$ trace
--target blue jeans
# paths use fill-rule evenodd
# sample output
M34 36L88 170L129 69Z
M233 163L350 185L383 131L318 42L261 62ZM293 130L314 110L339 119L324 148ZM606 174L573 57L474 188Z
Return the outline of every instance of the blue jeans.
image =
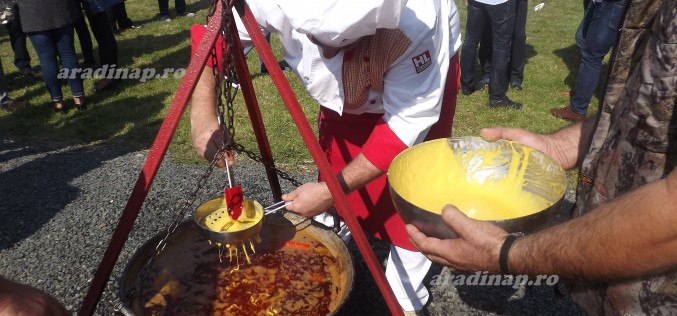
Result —
M576 44L579 49L579 52L584 48L585 38L584 34L586 34L589 27L592 15L587 15L587 11L590 6L591 0L586 0L588 1L584 1L584 15L577 29L575 36Z
M38 55L41 64L42 76L53 101L62 101L63 97L59 80L57 76L59 72L57 58L57 53L64 69L68 69L68 82L73 97L79 97L84 96L84 92L82 80L79 76L72 76L70 75L74 70L79 68L78 61L74 46L73 34L74 32L72 25L61 28L37 32L27 33Z
M489 90L490 100L499 100L504 98L508 87L508 64L510 56L512 38L514 30L515 8L515 0L496 5L485 4L472 0L468 0L466 28L466 37L462 46L460 66L461 70L461 85L464 90L475 90L475 61L477 57L477 49L481 40L486 20L490 20L492 36L492 54Z
M586 12L580 27L580 39L577 33L577 44L581 49L581 59L573 95L571 99L571 107L573 111L579 114L585 115L592 97L596 90L600 78L601 68L604 58L614 44L620 25L624 10L624 0L607 0L601 3L591 3Z

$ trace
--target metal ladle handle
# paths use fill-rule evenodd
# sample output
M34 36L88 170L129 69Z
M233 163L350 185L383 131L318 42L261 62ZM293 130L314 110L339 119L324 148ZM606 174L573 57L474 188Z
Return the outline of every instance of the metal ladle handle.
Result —
M272 214L286 207L292 203L290 202L280 201L264 208L263 207L264 215Z
M225 151L224 154L224 159L228 181L228 187L231 188L233 187L234 180L234 176L230 171L230 167L226 157L227 155Z

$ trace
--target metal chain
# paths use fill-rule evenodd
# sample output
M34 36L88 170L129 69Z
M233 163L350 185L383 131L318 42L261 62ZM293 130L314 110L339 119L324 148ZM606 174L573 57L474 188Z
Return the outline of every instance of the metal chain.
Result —
M165 247L169 238L175 231L189 210L206 184L218 161L225 159L227 151L232 149L244 153L251 159L265 165L263 159L234 140L235 133L234 122L234 101L238 90L234 65L233 45L234 39L231 33L231 27L235 27L232 17L232 9L225 0L212 0L207 19L214 16L217 2L222 1L222 11L220 33L222 40L221 50L222 62L218 61L216 44L212 49L211 55L212 69L215 80L215 87L216 107L220 129L223 135L223 141L222 145L204 173L200 178L195 189L188 197L182 201L183 205L177 215L166 230L163 238L159 241L150 257L141 270L134 283L125 293L122 300L118 299L113 303L116 311L122 311L125 302L130 303L132 297L149 275L151 265L159 254ZM277 168L272 167L279 177L290 182L294 186L302 186L300 182L287 173ZM225 90L225 103L223 99Z
M228 144L228 149L232 149L234 145L235 134L234 117L234 101L237 91L236 85L237 81L234 66L234 56L233 52L234 46L234 39L232 35L232 31L235 26L232 13L232 8L224 1L223 5L221 30L223 39L221 47L222 53L222 64L225 65L224 69L224 73L226 77L223 83L223 90L225 90L225 95L226 101L224 110L222 101L220 104L220 112L226 116L226 127L221 129L224 131L224 143ZM229 135L225 135L226 129Z
M264 165L265 167L265 163L262 158L252 151L247 149L242 145L236 142L235 147L236 151L246 154L249 158ZM291 183L292 185L297 187L303 184L297 180L292 176L274 166L273 169L278 176L283 179Z
M235 141L235 112L233 104L238 90L237 85L237 77L235 71L235 66L233 50L234 44L234 39L231 34L231 28L236 27L231 17L232 8L224 2L221 19L221 37L223 40L221 43L221 56L223 56L222 64L226 67L213 67L214 76L217 77L216 86L217 111L219 115L219 125L224 136L224 144L229 150L234 149L239 152L245 153L249 158L264 165L266 165L262 158ZM290 182L294 186L301 186L302 184L290 175L279 169L273 168L279 177ZM212 59L213 65L218 65L218 61L216 57L216 48L213 48ZM214 0L211 5L216 6L216 0ZM218 69L224 69L220 74ZM226 99L224 104L222 96ZM225 119L222 117L225 113Z
M232 137L234 134L232 114L233 114L232 103L234 96L229 87L227 91L229 107L229 112L230 138L226 137L226 129L222 128L224 135L224 141L221 147L213 158L205 172L198 181L196 187L188 197L182 200L182 206L177 215L166 229L165 234L156 246L154 251L140 271L132 287L126 290L122 300L119 299L113 302L115 310L120 312L124 307L124 302L130 303L132 297L140 287L144 280L148 277L151 266L158 255L165 247L169 238L175 231L185 217L186 214L195 202L198 196L206 184L218 161L225 159L227 150L232 148ZM223 126L222 114L223 104L221 97L221 80L219 74L219 69L215 46L212 50L211 59L214 65L213 69L215 76L216 86L217 108L220 112L219 115L221 126ZM213 0L209 12L209 16L213 15L216 7L217 1L222 1L223 8L227 10L222 17L222 22L220 31L222 36L231 33L223 27L234 25L223 21L230 11L230 7L225 0ZM234 74L232 64L226 72L230 74ZM224 81L230 88L230 83ZM226 56L222 46L222 53ZM233 78L231 75L227 78ZM231 144L229 148L228 143Z

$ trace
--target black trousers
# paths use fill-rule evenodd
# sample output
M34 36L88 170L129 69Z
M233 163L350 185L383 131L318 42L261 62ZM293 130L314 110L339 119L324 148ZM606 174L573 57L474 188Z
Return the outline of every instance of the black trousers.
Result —
M526 26L528 7L528 0L508 0L516 2L515 9L514 33L512 39L511 50L508 67L508 74L511 82L517 82L522 83L524 76L524 71L526 60ZM492 45L492 34L490 26L490 21L487 21L480 44L478 55L480 66L482 69L483 79L489 79L491 71Z
M169 0L158 0L159 9L160 13L160 16L169 16ZM186 5L185 0L175 0L175 6L176 12L180 15L185 13L186 11Z
M131 28L134 22L128 17L124 1L120 3L112 6L106 10L106 13L112 30L120 29L124 29Z
M91 37L88 25L83 14L74 24L74 28L79 40L84 64L92 65L96 64L96 60L94 55L94 51Z
M117 49L117 43L107 17L106 12L103 12L93 15L85 9L90 29L99 46L99 59L101 66L106 65L117 65L118 54ZM75 22L75 27L81 46L85 63L94 63L93 47L89 30L85 22L84 17Z
M466 28L466 37L463 43L462 48L460 65L461 69L461 85L464 90L474 90L476 85L475 78L475 63L477 56L477 51L487 20L491 22L492 40L492 68L490 76L489 91L490 100L499 100L504 98L507 90L507 72L514 29L515 7L515 0L511 0L497 5L490 5L478 2L474 0L468 0Z
M17 5L14 5L15 18L11 21L5 25L7 29L10 40L10 42L14 55L14 65L20 70L31 67L31 59L26 45L26 35L23 31L21 26L20 15Z

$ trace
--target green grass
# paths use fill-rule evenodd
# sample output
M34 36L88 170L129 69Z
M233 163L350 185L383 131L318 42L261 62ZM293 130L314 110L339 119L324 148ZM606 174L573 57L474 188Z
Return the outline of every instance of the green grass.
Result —
M0 134L15 137L25 137L72 143L120 144L146 150L152 143L180 82L178 78L154 79L142 83L134 80L124 80L115 90L96 94L92 90L93 80L85 80L85 86L90 109L80 112L73 110L66 114L54 113L49 109L49 96L42 82L29 80L19 77L12 63L13 55L5 29L0 27L0 55L6 75L14 80L10 87L11 97L32 102L31 108L12 113L0 112ZM549 2L538 12L533 11L534 2L530 4L527 26L527 61L523 91L509 91L509 97L526 105L521 111L488 108L486 90L466 97L459 94L454 130L454 135L477 135L480 128L499 125L523 128L537 132L546 133L565 127L567 123L552 117L547 111L552 107L561 106L569 101L557 92L572 89L579 58L573 36L582 14L579 2L558 0ZM156 4L141 0L127 0L128 15L136 22L144 24L142 29L124 31L123 36L117 37L119 50L119 66L162 69L186 67L190 57L189 27L196 23L205 23L205 17L210 0L189 1L189 10L197 12L196 18L175 18L169 23L158 21ZM258 56L254 50L247 59L274 156L278 165L297 166L312 164L311 159L269 76L259 76ZM169 150L177 160L200 162L190 143L190 127L185 113ZM242 99L238 97L236 104L236 140L249 149L256 150L256 144ZM306 93L292 72L287 72L287 76L313 128L318 106ZM462 33L465 28L465 5L457 0L462 19ZM274 35L272 45L275 52L280 52L279 42ZM38 65L37 56L30 47L34 67ZM71 95L66 85L62 88L66 99ZM596 111L597 100L593 99L590 112Z
M525 105L521 111L501 109L491 109L487 107L488 99L487 90L468 96L459 95L458 109L454 127L454 135L478 135L480 128L498 125L522 128L541 133L551 132L568 125L565 121L553 118L548 112L550 108L562 106L569 100L557 92L573 89L578 64L578 51L575 45L574 34L582 16L580 3L573 1L550 1L539 12L532 9L539 2L530 2L527 21L527 61L522 91L509 89L508 97ZM462 18L462 32L465 32L465 8L461 1L457 1ZM591 106L590 112L595 112L595 108Z

